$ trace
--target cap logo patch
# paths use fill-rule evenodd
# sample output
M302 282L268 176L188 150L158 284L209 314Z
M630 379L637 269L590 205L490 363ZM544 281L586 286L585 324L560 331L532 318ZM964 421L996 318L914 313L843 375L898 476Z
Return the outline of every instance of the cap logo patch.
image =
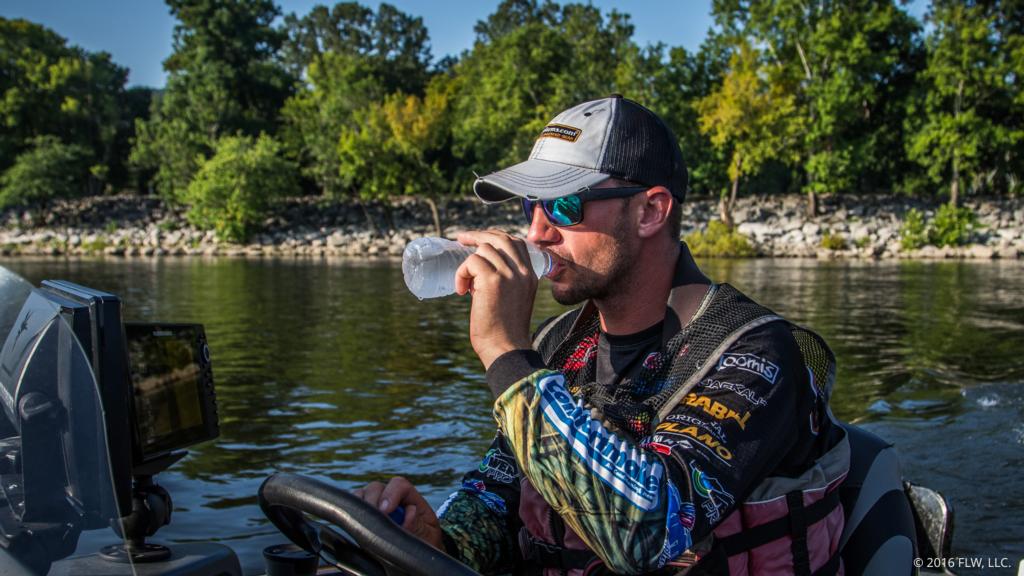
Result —
M571 142L575 142L579 137L582 131L582 130L574 127L558 124L550 124L542 130L542 132L538 138L555 138Z

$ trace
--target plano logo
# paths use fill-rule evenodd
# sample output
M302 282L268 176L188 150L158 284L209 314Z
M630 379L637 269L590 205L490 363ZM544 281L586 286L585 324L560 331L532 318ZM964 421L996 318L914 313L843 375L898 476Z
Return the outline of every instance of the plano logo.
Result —
M760 376L771 384L775 384L779 371L779 367L775 364L761 357L747 353L726 353L721 356L717 366L718 369L729 368L735 368L749 372Z
M577 128L565 125L557 124L550 124L543 129L539 137L540 138L555 138L571 142L577 141L582 131Z

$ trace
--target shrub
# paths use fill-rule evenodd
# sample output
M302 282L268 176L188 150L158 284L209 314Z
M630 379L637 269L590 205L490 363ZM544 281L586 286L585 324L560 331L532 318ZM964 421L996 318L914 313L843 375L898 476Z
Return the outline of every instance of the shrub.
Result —
M221 240L244 241L254 230L259 222L264 219L277 198L298 193L297 169L294 163L283 158L280 153L280 144L271 137L262 134L258 139L242 136L223 137L216 143L214 155L202 163L193 181L189 184L184 198L189 207L187 219L202 229L213 229Z
M926 222L922 213L914 208L908 211L899 232L900 236L901 248L905 250L912 250L930 244L940 247L962 245L967 243L977 226L976 216L970 208L943 204L937 211L935 216L930 222Z
M834 234L827 230L822 237L821 242L821 247L830 250L845 250L847 247L847 242L844 236L840 234Z
M31 147L16 158L13 165L0 177L0 208L16 205L46 204L52 199L78 196L85 192L89 171L88 161L89 151L82 146L65 144L59 138L52 136L40 136L31 140Z
M923 214L918 209L912 208L906 214L899 230L900 243L902 250L913 250L921 247L928 243L928 232Z
M746 237L718 220L711 220L704 231L696 231L686 235L684 239L694 256L705 257L751 257L757 253Z
M943 204L937 211L929 229L929 240L938 247L963 245L967 243L976 226L976 217L972 210L966 207L957 207L950 204Z

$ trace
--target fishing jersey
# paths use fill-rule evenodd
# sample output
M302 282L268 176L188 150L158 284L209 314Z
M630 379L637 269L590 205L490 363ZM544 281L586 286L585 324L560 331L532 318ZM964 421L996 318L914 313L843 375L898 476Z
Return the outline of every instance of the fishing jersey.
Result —
M518 534L532 511L522 500L524 490L536 490L567 525L566 541L578 538L616 573L651 572L681 559L694 543L703 540L765 476L797 476L824 451L819 436L817 398L798 347L786 323L772 322L747 332L717 359L715 368L672 409L652 432L641 436L616 428L568 391L563 372L546 367L536 351L512 351L497 359L488 371L487 380L497 399L493 408L499 431L479 466L465 475L461 486L438 510L448 553L481 572L490 573L513 571L520 557ZM665 326L660 325L624 338L600 333L596 343L596 377L600 382L626 386L643 386L631 380L645 363L654 362L665 339Z

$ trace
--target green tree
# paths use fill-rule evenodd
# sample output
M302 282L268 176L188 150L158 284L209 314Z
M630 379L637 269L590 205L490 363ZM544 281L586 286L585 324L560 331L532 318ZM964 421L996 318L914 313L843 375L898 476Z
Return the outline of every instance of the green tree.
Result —
M473 49L454 66L456 94L452 108L453 154L462 161L462 172L455 175L456 180L469 182L468 173L489 171L500 165L519 161L527 155L538 133L552 116L573 104L619 92L628 96L643 92L645 84L636 80L646 69L643 54L631 40L633 29L626 15L613 11L606 16L592 5L570 4L560 7L550 2L541 3L525 0L507 0L500 4L496 12L476 26L478 37Z
M922 165L934 184L949 183L951 206L957 206L966 181L976 187L1009 158L1010 172L1020 168L1020 144L1024 139L1018 107L1017 122L1012 122L1015 95L1020 100L1020 76L1024 69L1019 61L1021 36L999 22L1003 17L1002 2L969 2L935 0L928 17L934 29L928 39L928 64L923 76L924 105L912 107L906 123L912 132L907 144L909 156Z
M713 9L717 22L731 35L742 35L765 47L779 70L771 77L796 95L799 114L803 116L803 137L798 144L806 180L804 188L808 196L808 213L817 213L817 195L853 190L863 184L862 177L878 159L892 154L890 138L880 138L873 116L887 117L887 107L899 104L889 91L906 72L899 64L904 56L912 52L917 25L893 0L777 0L714 0Z
M728 176L731 182L730 191L721 193L719 209L722 221L731 229L734 225L732 209L735 204L741 178L758 172L767 160L792 161L792 142L800 136L802 129L793 94L783 92L784 84L768 82L769 69L762 63L760 53L744 42L730 60L730 68L721 85L710 94L696 103L701 131L709 135L714 146L729 156Z
M440 75L432 80L424 97L399 93L389 95L381 103L373 102L360 112L364 122L343 128L338 144L339 174L346 186L357 191L361 200L383 200L399 195L415 195L426 199L431 207L436 231L439 236L443 230L434 198L446 192L451 185L437 162L449 138L448 112L453 86L446 76Z
M101 191L112 168L117 169L123 159L116 157L115 143L118 135L127 70L112 63L108 53L89 53L80 48L67 46L66 40L47 28L27 21L0 18L0 123L5 127L0 133L0 172L8 167L22 152L40 147L39 137L56 134L62 142L85 149L89 164L93 166L88 184L93 193Z
M326 54L334 53L361 57L367 67L381 82L386 93L401 91L405 93L421 95L429 79L429 66L431 58L428 32L421 18L411 16L386 3L381 3L376 12L355 2L339 2L331 8L321 5L315 6L306 16L300 17L293 13L285 18L286 37L281 50L280 59L295 78L303 77L309 67Z
M299 159L303 174L314 182L324 196L339 198L349 193L341 178L339 169L338 142L344 129L354 130L367 121L363 112L372 103L382 101L386 93L382 83L374 73L374 66L367 60L359 56L340 52L327 52L309 64L307 71L308 86L302 88L286 102L282 112L284 121L283 138L292 154Z
M225 136L216 141L213 157L202 162L195 177L189 185L182 200L189 206L187 217L194 225L207 229L213 229L221 239L232 241L244 241L265 217L277 198L296 194L298 190L296 166L282 156L280 143L262 133L257 139L246 136Z
M163 63L168 75L167 88L154 100L150 118L138 123L136 146L131 158L140 169L156 169L155 181L158 191L170 200L180 200L201 160L211 153L214 142L223 135L241 133L249 135L275 132L279 110L290 93L293 81L274 59L284 36L272 23L281 14L271 0L167 0L172 13L178 20L174 33L174 51Z
M672 47L664 58L664 46L650 47L643 57L647 71L639 73L635 85L648 87L649 93L640 95L650 108L661 116L677 136L688 170L690 189L700 193L720 193L728 184L728 156L711 143L709 136L699 130L699 116L695 104L718 88L726 71L732 47L721 34L709 29L708 35L696 53L691 54L681 47Z
M85 193L87 180L89 176L89 150L79 145L62 143L56 136L39 136L30 140L28 149L18 156L11 167L6 170L0 178L0 208L16 205L42 204L44 207L53 199L79 196Z

